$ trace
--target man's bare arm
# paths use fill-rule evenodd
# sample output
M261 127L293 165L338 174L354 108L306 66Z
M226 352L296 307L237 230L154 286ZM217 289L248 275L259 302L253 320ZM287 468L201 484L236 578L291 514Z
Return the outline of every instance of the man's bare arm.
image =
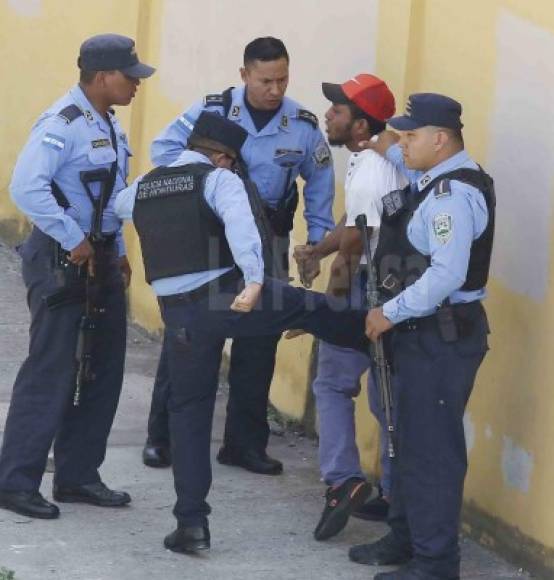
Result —
M352 279L357 271L359 266L360 259L363 252L363 243L359 232L356 227L349 226L345 226L339 247L338 253L331 267L331 271L327 291L330 294L337 296L344 295L350 292ZM371 235L371 228L368 228L369 235Z

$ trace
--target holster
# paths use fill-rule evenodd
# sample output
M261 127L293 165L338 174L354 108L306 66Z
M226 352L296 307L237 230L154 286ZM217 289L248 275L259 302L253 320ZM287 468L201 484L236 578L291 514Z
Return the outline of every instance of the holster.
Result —
M275 208L265 205L266 215L274 233L278 236L283 237L287 237L293 226L294 215L298 205L299 197L298 188L295 181L292 185L288 195L285 200L279 202Z
M83 304L86 300L86 287L87 265L77 266L69 262L68 258L70 253L63 249L59 243L55 242L53 250L53 269L59 284L59 289L44 298L47 306L51 311L73 304ZM97 282L100 286L105 281L109 258L107 254L115 242L115 235L110 235L99 241L92 242L95 252L95 269Z

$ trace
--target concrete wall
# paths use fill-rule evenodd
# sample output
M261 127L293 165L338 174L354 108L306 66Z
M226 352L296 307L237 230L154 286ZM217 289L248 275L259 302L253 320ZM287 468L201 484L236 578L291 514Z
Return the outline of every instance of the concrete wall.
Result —
M360 71L374 71L389 82L401 107L411 91L442 91L463 101L467 148L496 178L499 202L498 227L488 308L492 329L490 353L481 370L466 418L470 463L466 492L466 526L471 532L551 576L554 569L554 513L547 508L554 483L554 467L549 461L549 444L554 438L554 398L550 396L554 367L549 338L554 315L554 296L550 287L552 259L552 186L554 170L553 109L550 102L554 87L554 11L551 0L352 0L344 3L283 0L274 12L251 0L224 3L213 0L96 0L93 10L82 11L62 0L6 0L0 9L0 75L2 79L0 129L0 231L14 239L22 235L26 224L8 200L7 187L15 158L36 116L75 81L77 48L84 37L103 31L114 31L137 37L141 58L158 66L158 74L145 83L132 108L120 111L134 150L133 173L149 169L149 143L157 132L196 98L240 82L238 71L244 44L256 36L272 34L283 38L292 56L290 94L321 117L327 105L319 90L321 80L340 81ZM308 373L312 339L303 337L292 343L281 343L271 400L283 413L301 419L309 406ZM150 290L145 286L135 234L130 227L126 237L136 276L130 294L132 317L151 331L160 328L158 313ZM359 439L366 467L372 471L376 464L375 426L362 395L357 405ZM342 214L342 182L345 151L336 155L338 183L335 216ZM294 240L303 241L307 237L301 218L294 229Z

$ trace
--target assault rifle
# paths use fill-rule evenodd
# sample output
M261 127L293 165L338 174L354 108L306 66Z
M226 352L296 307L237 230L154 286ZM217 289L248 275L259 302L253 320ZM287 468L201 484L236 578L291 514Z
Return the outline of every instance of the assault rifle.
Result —
M94 255L86 266L87 272L84 286L85 290L85 309L80 321L75 358L77 363L76 386L73 401L74 406L78 406L80 402L81 391L86 384L94 380L95 376L93 369L93 356L94 336L99 317L105 310L100 304L99 300L102 272L105 266L105 241L102 231L102 215L113 188L111 176L111 172L106 169L98 169L100 170L80 172L80 179L92 204L93 208L89 240L94 249ZM96 198L93 194L90 187L92 183L100 183L100 193Z
M390 365L386 359L382 335L378 340L370 345L371 355L375 363L376 375L381 397L381 403L385 413L385 418L387 430L387 441L388 457L395 458L394 437L395 430L392 415L392 395ZM355 221L356 225L359 230L362 237L364 255L366 259L367 277L367 301L369 309L375 308L380 306L379 295L375 270L372 262L370 248L370 242L367 227L367 220L365 214L361 214L356 217Z

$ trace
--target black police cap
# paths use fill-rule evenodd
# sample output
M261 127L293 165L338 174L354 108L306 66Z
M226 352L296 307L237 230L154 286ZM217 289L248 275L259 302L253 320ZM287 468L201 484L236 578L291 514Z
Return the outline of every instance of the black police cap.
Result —
M247 131L234 122L227 119L216 113L203 111L198 118L189 139L190 144L222 152L236 159L240 157L240 150L248 135Z
M419 93L410 95L406 108L406 112L404 115L392 118L388 122L393 128L402 131L407 131L412 130L426 126L434 126L455 129L460 129L464 126L461 121L462 105L457 101L449 97L440 94L432 93Z
M134 78L146 78L151 76L156 69L139 61L134 42L131 38L116 34L99 34L84 41L80 48L80 55L78 61L79 68L88 71L103 71L118 70L127 76Z

